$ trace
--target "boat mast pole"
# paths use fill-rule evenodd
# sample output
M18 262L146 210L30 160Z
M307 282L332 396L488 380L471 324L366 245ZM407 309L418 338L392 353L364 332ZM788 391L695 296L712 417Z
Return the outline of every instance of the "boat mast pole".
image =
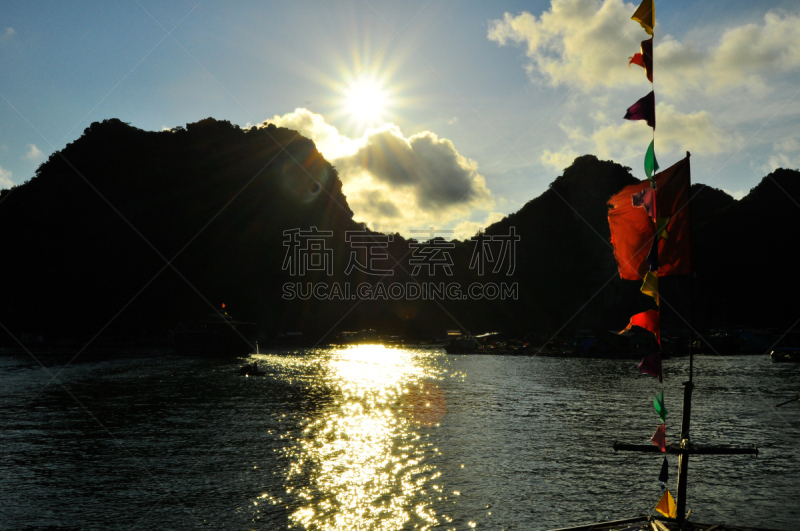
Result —
M684 522L686 511L686 504L689 452L681 453L679 457L677 492L677 521L682 524ZM683 449L689 449L689 436L691 413L691 400L693 388L693 383L691 380L683 383L684 389L681 429L681 438L680 447Z
M680 442L680 448L689 449L691 410L691 400L693 388L693 335L691 324L693 309L693 274L690 267L690 336L689 353L690 357L689 374L689 380L683 383L684 387ZM677 521L683 525L686 513L686 505L689 452L679 454L677 493ZM688 203L685 207L689 225L691 231L691 218ZM689 164L690 154L687 150L686 164ZM691 180L689 180L689 190L691 190ZM689 259L691 265L691 253Z

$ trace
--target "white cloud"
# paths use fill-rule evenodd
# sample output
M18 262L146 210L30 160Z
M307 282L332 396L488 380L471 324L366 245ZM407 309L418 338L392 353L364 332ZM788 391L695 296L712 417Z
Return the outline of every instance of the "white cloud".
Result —
M773 153L770 155L768 163L763 171L771 172L779 168L794 169L800 169L800 143L797 139L790 138L773 143Z
M625 83L630 84L632 77L625 74L628 57L638 50L642 32L630 31L630 16L636 7L617 0L552 0L550 11L546 11L538 18L526 11L516 16L506 12L502 20L494 20L489 23L488 38L502 46L512 43L525 47L527 57L531 60L525 68L534 80L540 75L555 85L576 85L585 90L600 86L610 87ZM616 70L620 75L612 75Z
M734 191L723 188L722 190L726 193L732 197L737 200L739 200L746 196L749 192L749 191L744 190L740 190Z
M338 170L348 202L357 220L366 222L373 230L409 234L409 230L432 227L446 229L494 208L494 200L475 162L461 155L450 140L443 138L428 130L406 137L397 125L391 124L369 130L360 139L353 139L341 134L333 125L326 123L324 117L302 108L282 116L277 116L266 122L296 130L314 141L317 148ZM457 237L465 237L466 224L464 229L457 231Z
M499 212L490 212L483 221L463 221L455 225L453 237L460 240L465 240L475 236L478 232L503 219L505 215Z
M735 151L737 145L743 145L743 140L737 136L730 136L715 123L708 111L700 111L693 113L680 113L672 104L660 103L656 105L657 126L655 137L657 154L679 155L686 151L694 150L708 155ZM642 140L651 129L640 121L635 122L618 120L614 123L595 129L591 136L598 157L610 157L622 153L626 156L631 156L631 152L640 153Z
M280 116L276 116L266 122L273 123L277 126L293 129L314 141L317 148L329 161L355 153L360 146L362 142L341 135L335 127L326 123L324 117L303 108L297 108L293 112Z
M636 6L617 0L552 0L550 9L542 13L539 18L525 11L515 16L505 12L503 19L489 22L488 38L502 46L512 44L524 47L529 62L525 67L533 80L544 79L554 85L573 85L582 90L647 83L639 67L627 68L627 58L639 50L639 42L647 36L633 26L630 17ZM743 88L750 93L763 95L771 90L771 78L778 74L796 72L800 67L800 15L786 12L769 12L764 17L763 24L749 24L725 30L716 43L710 46L692 42L681 42L669 35L657 39L654 53L659 89L672 96L685 95L687 89L715 94Z
M25 155L25 158L32 161L40 160L44 156L41 150L34 144L27 144L27 148L28 150Z
M581 126L571 127L562 123L561 127L568 138L563 147L555 152L545 149L541 157L542 162L560 171L569 166L579 153L592 153L603 159L622 161L642 159L652 131L643 121L627 121L598 112L590 114L594 124L590 129ZM656 156L661 162L680 157L687 151L705 155L735 152L746 141L737 133L730 134L717 125L706 110L692 113L681 113L672 104L660 103L656 107L658 120L655 135Z
M541 157L541 162L556 169L559 172L570 166L574 160L580 154L568 147L561 151L553 152L551 150L545 149Z
M453 116L453 118L448 121L448 125L457 125L459 122L459 120L458 116Z
M12 173L10 170L6 170L0 166L0 189L9 189L16 184L12 181Z

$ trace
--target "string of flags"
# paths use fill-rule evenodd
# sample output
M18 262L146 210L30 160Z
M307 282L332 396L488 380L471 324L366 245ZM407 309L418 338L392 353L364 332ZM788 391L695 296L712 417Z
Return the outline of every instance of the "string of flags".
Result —
M640 24L650 38L641 42L640 51L629 58L628 66L634 64L643 68L652 90L628 108L623 119L645 121L652 130L652 137L644 157L644 168L647 180L626 187L610 199L608 218L614 252L621 278L643 282L639 291L653 299L656 308L633 315L623 332L637 326L654 334L656 341L654 351L644 357L638 367L642 373L658 378L662 390L655 397L653 403L660 422L651 438L652 443L666 454L666 420L668 412L664 402L661 347L659 277L690 273L690 224L687 206L691 184L689 156L661 172L655 153L656 108L655 104L653 46L655 19L654 0L643 0L631 18ZM654 509L669 518L677 517L677 506L667 486L669 465L665 455L658 478L664 493Z

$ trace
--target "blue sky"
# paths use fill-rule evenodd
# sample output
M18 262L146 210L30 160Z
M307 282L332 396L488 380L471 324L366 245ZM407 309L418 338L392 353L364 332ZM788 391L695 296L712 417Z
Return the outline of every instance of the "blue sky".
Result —
M0 188L27 181L46 157L78 137L91 122L114 117L146 130L162 130L210 117L228 120L243 127L270 121L302 129L339 170L356 217L378 229L405 232L414 227L449 227L463 236L513 211L542 192L575 156L590 153L628 165L643 179L642 158L652 133L644 123L622 121L626 107L651 90L642 70L626 62L647 35L630 17L636 5L618 0L560 0L551 2L379 1L239 3L193 2L3 2L0 7ZM776 167L800 168L800 9L795 1L656 2L655 87L658 110L655 150L663 167L679 159L686 150L692 151L693 179L741 196ZM378 99L371 110L360 108L352 95L359 86ZM379 150L391 150L393 164L375 165L369 162ZM444 186L454 193L435 195Z

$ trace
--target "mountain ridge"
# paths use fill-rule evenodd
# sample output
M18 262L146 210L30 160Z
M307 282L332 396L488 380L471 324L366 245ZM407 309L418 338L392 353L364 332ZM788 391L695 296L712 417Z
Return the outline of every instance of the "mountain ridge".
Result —
M16 338L26 333L85 341L98 335L129 338L163 336L225 304L240 318L257 322L259 337L267 339L287 330L302 330L307 337L327 337L335 330L375 328L392 333L424 338L456 326L476 333L501 328L519 333L623 328L631 314L647 308L650 300L639 293L636 283L619 279L609 240L606 201L624 186L638 182L627 167L589 155L578 157L542 194L484 230L487 236L509 235L512 228L519 237L514 274L488 272L483 277L467 266L474 260L474 241L453 241L454 276L410 275L413 241L396 234L385 245L389 267L400 261L388 282L517 283L517 300L388 300L366 301L284 299L286 282L376 284L382 279L359 271L343 272L354 250L345 243L344 233L367 228L353 218L335 168L317 151L312 141L289 129L270 126L243 130L227 122L209 118L168 131L146 132L114 119L93 123L83 135L44 162L30 181L0 193L0 237L10 258L0 263L0 320ZM674 299L675 316L665 310L665 326L685 329L686 314L700 326L787 326L792 323L790 302L798 289L782 285L757 256L740 259L738 266L716 266L736 243L745 241L762 255L780 250L781 236L769 224L791 227L792 204L800 194L800 172L781 169L767 176L739 202L724 192L698 183L691 186L696 280L664 278L664 297ZM338 266L331 274L311 270L299 280L286 271L288 229L307 230L331 231L329 258ZM730 286L737 276L749 280L732 293ZM389 236L365 231L384 242Z

